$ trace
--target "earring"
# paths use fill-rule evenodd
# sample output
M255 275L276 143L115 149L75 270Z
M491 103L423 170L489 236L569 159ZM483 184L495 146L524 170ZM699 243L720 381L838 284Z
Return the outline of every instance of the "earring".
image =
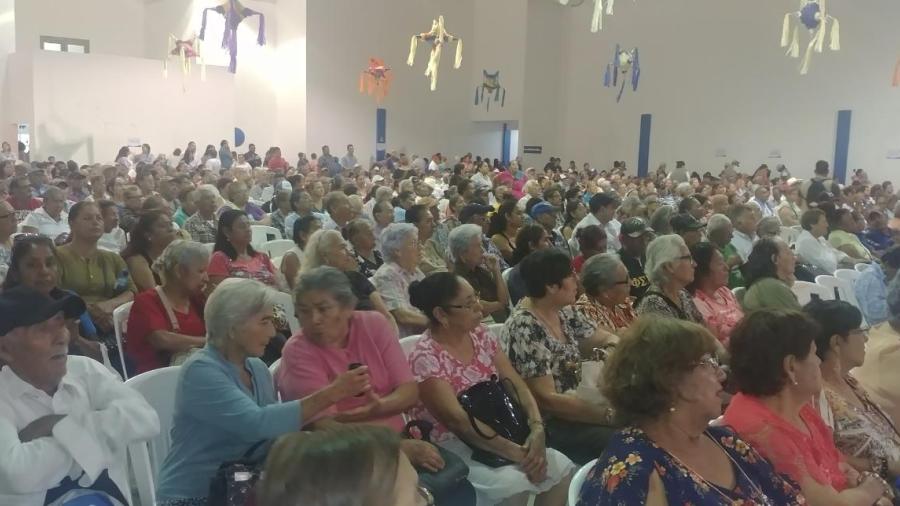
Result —
M674 413L676 410L677 409L673 406L669 408L669 412L672 413Z

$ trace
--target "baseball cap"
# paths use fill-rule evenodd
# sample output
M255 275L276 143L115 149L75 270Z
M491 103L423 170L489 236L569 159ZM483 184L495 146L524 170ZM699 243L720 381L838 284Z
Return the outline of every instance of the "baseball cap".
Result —
M536 218L543 214L556 212L558 209L547 202L543 201L538 203L533 206L530 213L532 218Z
M86 310L86 305L81 298L73 294L68 294L58 299L53 299L26 286L19 286L0 293L0 336L6 335L17 328L35 325L50 319L61 311L66 319L78 317Z
M670 223L674 231L678 234L680 234L684 232L700 230L706 227L706 225L687 213L683 213L677 215L671 219Z
M642 219L636 217L630 218L624 222L621 226L620 232L622 236L626 236L632 238L637 238L651 231L651 230Z
M474 216L483 214L485 215L494 209L490 206L475 203L464 206L460 211L458 217L461 222L465 223Z

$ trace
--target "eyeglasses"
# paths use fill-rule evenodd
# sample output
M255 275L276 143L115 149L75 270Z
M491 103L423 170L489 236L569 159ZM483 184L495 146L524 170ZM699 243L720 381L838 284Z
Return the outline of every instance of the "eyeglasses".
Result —
M717 371L722 368L718 358L716 356L707 354L700 358L700 360L694 364L695 367L702 366L708 366L712 369Z

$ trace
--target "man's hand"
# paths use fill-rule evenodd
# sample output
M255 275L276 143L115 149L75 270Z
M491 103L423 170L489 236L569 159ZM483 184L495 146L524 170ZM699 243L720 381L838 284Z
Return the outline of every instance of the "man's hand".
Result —
M19 438L22 443L26 443L40 438L52 436L52 431L56 424L67 415L48 415L37 419L32 422L19 432Z

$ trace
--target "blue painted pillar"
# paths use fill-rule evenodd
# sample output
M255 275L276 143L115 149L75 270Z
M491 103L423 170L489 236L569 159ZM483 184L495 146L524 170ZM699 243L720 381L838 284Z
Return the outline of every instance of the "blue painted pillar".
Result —
M502 141L501 160L503 165L508 165L510 161L511 139L511 132L509 128L507 123L504 123L502 130Z
M387 126L386 122L387 118L387 111L383 108L378 108L376 111L376 160L381 161L385 159L386 155L386 130Z
M647 177L649 172L650 140L652 120L652 114L641 114L639 141L638 166L638 177Z
M835 181L846 184L848 163L850 135L852 114L852 110L839 110L837 117L833 177Z

